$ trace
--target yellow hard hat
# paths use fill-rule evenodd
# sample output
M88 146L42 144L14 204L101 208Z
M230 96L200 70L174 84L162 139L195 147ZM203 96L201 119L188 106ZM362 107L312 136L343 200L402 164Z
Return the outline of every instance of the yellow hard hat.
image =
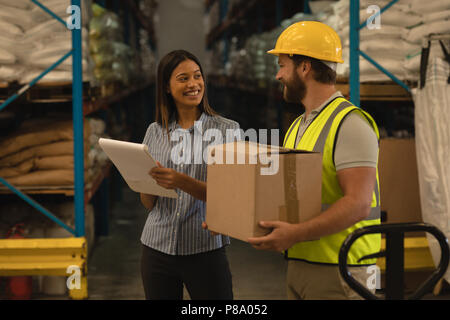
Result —
M268 51L266 52L274 55L285 54L293 55L294 54L302 55L312 57L320 60L343 63L342 56L342 48L340 39L337 33L330 27L323 23L315 21L302 21L293 24L284 30L278 38L274 49Z

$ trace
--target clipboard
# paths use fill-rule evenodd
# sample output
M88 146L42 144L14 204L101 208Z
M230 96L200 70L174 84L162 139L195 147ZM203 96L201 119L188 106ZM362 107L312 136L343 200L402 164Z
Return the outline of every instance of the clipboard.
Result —
M175 190L167 189L162 187L157 184L155 179L150 176L149 172L153 167L157 166L156 162L149 153L147 145L116 140L103 138L99 138L99 145L114 164L130 188L131 189L136 192L172 198L177 198L178 196Z

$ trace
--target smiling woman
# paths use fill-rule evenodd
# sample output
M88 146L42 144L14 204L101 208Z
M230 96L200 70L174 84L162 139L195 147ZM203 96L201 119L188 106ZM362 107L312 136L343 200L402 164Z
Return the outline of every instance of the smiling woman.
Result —
M182 299L184 283L192 299L233 299L231 275L225 250L225 246L230 243L229 238L221 235L213 235L202 227L206 211L206 162L194 162L193 157L211 144L208 139L197 139L211 129L219 130L223 138L218 140L225 141L227 130L239 130L239 124L216 114L209 105L206 92L206 86L201 65L195 56L184 50L176 50L163 57L158 67L157 84L156 121L149 126L143 142L157 161L158 167L152 169L149 173L161 187L175 190L179 197L175 199L155 196L141 193L141 202L150 211L141 238L143 248L141 266L145 294L147 299ZM181 149L183 162L173 161L171 155L179 143L179 137L184 142L197 140L189 150Z
M203 98L204 84L203 76L197 63L192 60L185 60L178 65L174 70L169 84L168 92L172 97L178 109L182 109L183 110L198 106Z

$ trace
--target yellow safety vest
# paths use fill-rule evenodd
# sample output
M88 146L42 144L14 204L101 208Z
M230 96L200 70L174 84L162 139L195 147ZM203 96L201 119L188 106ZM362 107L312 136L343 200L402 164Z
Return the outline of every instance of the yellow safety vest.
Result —
M321 110L307 128L297 146L294 146L302 116L298 117L290 127L284 139L283 146L288 148L319 152L323 153L322 184L322 210L326 209L343 196L337 177L334 161L334 150L340 125L346 116L353 112L360 112L373 128L379 140L378 128L372 117L360 108L356 107L342 97L337 97ZM377 180L373 195L370 214L367 218L340 232L323 237L315 241L307 241L298 243L285 252L287 259L297 259L315 263L338 264L339 250L346 237L355 230L365 226L380 224L380 205L378 169L376 175ZM370 234L359 238L352 246L349 252L347 265L367 265L376 263L376 259L358 260L364 256L379 252L381 243L381 234Z

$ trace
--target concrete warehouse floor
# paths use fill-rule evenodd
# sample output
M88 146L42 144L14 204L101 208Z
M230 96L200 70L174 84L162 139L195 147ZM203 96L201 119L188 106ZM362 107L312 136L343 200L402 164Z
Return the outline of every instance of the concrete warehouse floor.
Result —
M124 186L122 200L115 202L110 217L109 235L105 237L98 237L93 252L89 255L88 268L88 291L90 300L144 300L144 293L140 273L140 261L141 251L140 236L147 216L146 211L140 204L138 195ZM255 250L247 243L233 239L230 245L227 249L233 280L234 299L277 300L286 299L285 282L287 262L280 253ZM51 300L56 299L67 299L67 295L63 296L49 296L34 294L33 299ZM445 293L436 297L430 293L424 299L450 299L450 294L447 289ZM407 279L422 281L427 274L418 276L413 279L408 275ZM185 289L185 300L190 298ZM407 289L410 283L414 283L417 281L407 281Z
M88 281L89 299L145 299L140 273L141 244L140 239L141 233L147 217L146 211L140 203L138 195L125 187L123 191L123 201L115 203L110 220L110 236L98 239L93 252L88 263ZM280 253L258 251L254 249L247 243L232 239L232 244L228 246L227 251L233 278L233 289L235 299L286 299L285 286L284 288L287 263ZM185 300L190 298L185 289Z

